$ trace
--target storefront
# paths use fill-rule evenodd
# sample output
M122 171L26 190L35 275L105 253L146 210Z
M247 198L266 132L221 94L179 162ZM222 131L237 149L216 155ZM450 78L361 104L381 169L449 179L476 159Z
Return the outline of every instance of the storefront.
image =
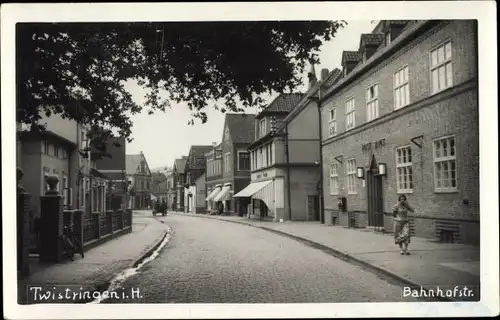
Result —
M205 200L207 204L207 211L209 212L215 209L215 203L214 199L217 194L221 192L222 188L222 184L218 184L213 187L213 189L209 185L207 188L207 193L209 194L207 198Z
M231 183L225 183L222 188L220 192L213 198L213 200L216 204L220 203L222 204L223 212L226 213L232 211L231 204L233 192ZM221 205L216 206L219 208L220 206Z
M234 198L249 199L251 204L248 207L247 215L262 218L271 218L275 221L277 221L284 218L284 197L283 188L284 186L283 179L279 177L275 177L265 180L257 180L253 181L245 188L233 196Z

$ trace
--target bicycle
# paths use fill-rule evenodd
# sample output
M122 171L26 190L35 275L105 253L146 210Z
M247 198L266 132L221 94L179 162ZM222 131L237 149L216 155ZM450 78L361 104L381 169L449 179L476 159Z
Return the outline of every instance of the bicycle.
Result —
M73 257L76 252L80 253L81 257L84 258L83 246L82 245L75 235L73 231L73 224L68 225L70 226L64 226L63 229L63 234L61 235L61 239L63 247L64 252L65 250L65 254L71 261L75 261Z

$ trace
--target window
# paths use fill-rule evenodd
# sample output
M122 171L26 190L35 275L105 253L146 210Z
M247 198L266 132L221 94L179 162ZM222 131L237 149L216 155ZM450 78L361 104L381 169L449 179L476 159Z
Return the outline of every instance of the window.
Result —
M433 141L434 167L434 172L435 192L452 192L457 191L456 159L455 139L452 135L448 137L441 138Z
M348 159L346 163L347 167L347 178L348 194L355 194L357 193L356 186L356 160L354 159Z
M60 151L61 158L65 160L68 159L68 150L64 148L61 148L61 153Z
M366 93L367 115L367 121L371 121L379 117L378 93L378 85L376 84L367 89Z
M261 121L260 119L259 131L259 135L260 133L259 137L261 137L265 135L266 133L266 119L262 119Z
M60 153L59 152L59 148L56 146L54 146L54 156L57 158L59 158Z
M50 156L54 156L55 154L55 146L53 144L49 144L48 147L48 155Z
M451 42L449 41L440 45L431 51L431 90L432 94L439 92L448 88L452 86L452 60L452 53Z
M355 102L354 98L352 98L346 101L346 130L348 130L354 128L355 124Z
M270 161L269 165L273 165L274 164L273 153L274 142L272 142L269 146L269 153L270 153L269 157Z
M265 151L266 155L266 166L269 166L270 162L269 156L270 154L270 144L266 145Z
M329 110L329 119L328 134L330 138L336 134L336 108L333 108Z
M385 38L386 46L390 45L391 41L391 33L389 32L387 32L385 36Z
M43 142L42 140L42 153L44 154L48 154L48 152L49 146L48 141L44 140Z
M399 193L409 193L413 192L413 183L412 160L411 146L405 146L396 149L396 169L397 191Z
M226 153L225 155L224 164L224 172L228 173L232 171L231 170L230 153Z
M249 153L245 151L238 151L238 171L243 171L250 170L250 162Z
M145 162L143 161L141 161L140 166L140 173L145 173L146 171L145 166Z
M406 106L410 103L409 92L409 74L408 65L399 70L394 73L393 81L394 93L394 106L395 110Z
M68 190L68 178L66 174L64 173L63 172L62 179L61 183L63 187L63 202L64 206L65 206L69 205L69 201L68 196L69 194L67 190Z
M338 173L338 165L335 163L330 163L329 167L330 181L330 195L337 195L338 193L339 188Z
M82 130L81 133L81 148L83 151L86 147L86 142L85 131Z
M259 168L265 167L264 166L264 151L262 147L260 147L260 164Z

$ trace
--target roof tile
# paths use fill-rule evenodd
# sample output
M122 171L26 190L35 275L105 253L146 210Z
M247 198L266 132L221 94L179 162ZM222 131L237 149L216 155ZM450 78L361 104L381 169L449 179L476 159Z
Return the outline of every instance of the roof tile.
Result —
M303 97L303 93L282 93L271 102L261 113L268 112L282 112L287 113L291 111L295 106Z
M342 62L358 62L360 59L361 61L361 56L359 52L357 51L343 51L342 56Z
M230 133L231 137L233 143L249 143L254 140L255 130L255 114L238 114L230 113L226 115L226 124L229 128Z

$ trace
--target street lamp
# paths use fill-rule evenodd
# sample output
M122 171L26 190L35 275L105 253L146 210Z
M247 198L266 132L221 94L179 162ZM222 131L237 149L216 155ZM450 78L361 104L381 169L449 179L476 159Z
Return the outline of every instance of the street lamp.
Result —
M386 164L384 163L379 163L378 167L379 175L384 176L386 175Z
M360 179L364 179L364 168L362 167L357 167L357 172L356 170L357 176L357 178Z

